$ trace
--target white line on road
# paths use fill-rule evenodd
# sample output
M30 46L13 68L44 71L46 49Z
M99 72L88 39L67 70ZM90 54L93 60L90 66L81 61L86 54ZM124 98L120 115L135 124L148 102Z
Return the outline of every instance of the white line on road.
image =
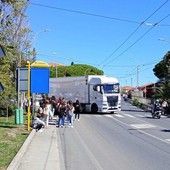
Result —
M115 114L114 116L123 118L125 116L123 116L119 114Z
M75 130L75 131L77 135L78 136L80 141L84 147L88 155L88 156L93 164L97 170L103 170L102 166L100 164L95 157L91 151L88 147L86 143L85 143L76 129Z
M134 116L129 114L123 114L128 117L134 118Z
M104 115L107 117L112 118L114 116L110 115Z
M158 137L146 132L143 130L137 129L136 127L136 130L146 135L158 140L164 142L168 144L170 144L170 142L164 139L162 139ZM118 122L128 127L133 127L130 125L125 123L120 120L119 120L114 117L111 118Z
M164 139L169 142L170 142L170 139Z
M130 124L130 126L135 127L133 128L140 129L151 128L156 127L156 126L149 124Z
M141 117L146 117L143 115L139 114L135 114L136 116Z

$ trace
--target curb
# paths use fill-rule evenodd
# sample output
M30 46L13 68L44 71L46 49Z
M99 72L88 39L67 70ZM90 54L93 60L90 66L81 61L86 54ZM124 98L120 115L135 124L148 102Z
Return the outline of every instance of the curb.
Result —
M6 170L17 170L20 164L20 161L24 155L25 151L26 153L27 148L30 143L36 132L34 129L33 129L28 136L18 152L15 156L12 161L9 165Z

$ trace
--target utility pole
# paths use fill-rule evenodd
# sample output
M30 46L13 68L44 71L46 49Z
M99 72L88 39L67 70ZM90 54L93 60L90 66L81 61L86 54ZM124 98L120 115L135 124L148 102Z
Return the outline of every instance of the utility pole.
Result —
M137 89L139 86L139 65L137 65L137 78L136 76L137 80Z

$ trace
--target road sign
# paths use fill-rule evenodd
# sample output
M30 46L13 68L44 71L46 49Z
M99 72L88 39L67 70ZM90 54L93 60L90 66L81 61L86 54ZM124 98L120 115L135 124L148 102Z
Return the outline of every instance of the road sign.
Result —
M24 92L26 92L28 89L28 68L24 68L20 67L21 68L17 68L17 91Z

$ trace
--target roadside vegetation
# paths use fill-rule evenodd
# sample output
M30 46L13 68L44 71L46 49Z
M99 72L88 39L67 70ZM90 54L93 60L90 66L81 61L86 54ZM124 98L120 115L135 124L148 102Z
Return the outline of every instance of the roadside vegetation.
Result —
M75 64L72 62L70 66L60 66L56 68L57 67L51 67L50 70L50 76L51 78L60 77L77 76L95 75L103 75L104 73L103 71L97 68L90 65L84 64Z
M0 170L5 170L12 160L21 147L24 142L28 136L29 132L28 132L26 127L27 127L25 123L21 125L16 125L15 122L15 117L13 116L9 116L11 117L0 117ZM26 120L25 114L24 116L25 120Z

